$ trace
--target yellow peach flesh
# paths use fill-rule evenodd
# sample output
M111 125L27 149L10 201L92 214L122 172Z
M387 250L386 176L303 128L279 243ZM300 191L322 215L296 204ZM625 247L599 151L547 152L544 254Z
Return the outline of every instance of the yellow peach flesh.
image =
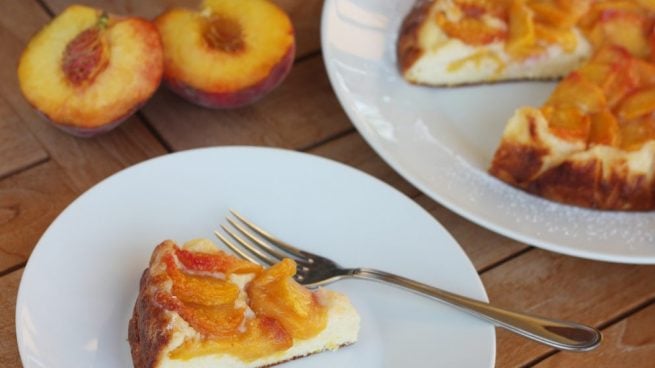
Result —
M92 128L108 124L123 117L152 95L158 86L163 70L161 45L155 29L149 22L135 18L127 18L112 20L108 28L104 32L108 63L106 67L95 75L92 82L79 85L71 82L62 65L66 48L78 35L96 24L101 13L97 9L81 6L70 6L32 39L22 56L19 64L18 73L22 92L29 102L57 124L83 128Z
M293 29L289 19L279 8L268 1L260 0L243 1L239 0L204 1L204 10L200 12L178 8L170 10L157 18L156 22L162 35L165 51L166 77L182 81L191 87L206 92L216 93L238 91L251 86L268 77L274 67L282 61L294 43ZM243 45L234 52L222 50L207 42L207 32L214 17L223 17L239 23Z

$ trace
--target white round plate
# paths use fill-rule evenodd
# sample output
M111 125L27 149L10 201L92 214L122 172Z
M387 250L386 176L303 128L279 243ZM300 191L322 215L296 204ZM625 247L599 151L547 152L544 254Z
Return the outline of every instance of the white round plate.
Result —
M426 194L463 216L491 230L526 243L561 253L598 260L632 263L655 263L655 213L624 213L595 211L553 203L513 188L490 176L486 172L507 121L517 107L527 105L540 106L553 89L554 83L526 82L454 88L434 88L411 85L403 80L396 67L395 45L401 22L415 0L327 0L323 8L322 25L322 49L329 78L342 105L358 130L383 159L405 178Z
M283 150L246 147L231 147L195 150L163 156L131 167L103 181L74 201L53 223L40 240L26 267L19 290L16 312L17 337L24 368L111 368L132 366L127 339L127 326L137 294L139 279L155 246L165 238L180 242L199 237L211 237L230 209L235 209L266 229L293 244L332 258L343 265L375 267L404 275L482 300L487 300L482 283L465 254L444 228L419 206L391 187L350 167L314 156ZM290 367L369 367L432 366L436 362L445 367L493 367L495 357L495 335L493 326L428 299L375 283L354 280L335 283L329 287L348 293L361 314L362 326L359 343L333 353L323 353L284 365Z

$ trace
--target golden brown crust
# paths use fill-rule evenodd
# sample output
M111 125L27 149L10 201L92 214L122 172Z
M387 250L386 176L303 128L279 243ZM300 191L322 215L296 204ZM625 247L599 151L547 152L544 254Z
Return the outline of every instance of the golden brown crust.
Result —
M592 158L580 161L566 160L540 173L544 159L549 152L542 147L512 143L504 140L498 149L488 172L507 183L531 193L548 199L567 204L596 209L609 210L646 211L655 209L655 181L650 181L643 175L628 175L626 166L619 164L612 165L610 173L605 173L604 165L600 160Z
M404 74L420 57L423 53L423 50L419 43L419 32L422 25L429 13L429 10L435 0L417 0L410 12L406 16L401 26L396 48L398 64L401 74Z
M153 285L149 267L143 272L140 283L140 290L134 308L132 317L129 323L128 334L128 340L130 344L133 363L135 368L151 368L156 367L160 359L160 353L164 347L171 340L171 332L167 327L169 322L164 309L154 300L155 296L151 289ZM153 260L160 249L162 249L166 246L173 243L169 241L165 241L157 247L153 253Z

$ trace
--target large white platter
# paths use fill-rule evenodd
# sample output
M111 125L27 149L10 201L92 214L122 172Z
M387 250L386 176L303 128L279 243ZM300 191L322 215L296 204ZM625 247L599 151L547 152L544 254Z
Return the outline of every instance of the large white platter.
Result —
M516 108L525 105L540 106L553 89L553 83L526 82L444 89L414 86L405 82L398 73L396 66L395 45L400 24L414 1L380 0L327 0L324 6L322 22L322 50L330 80L343 107L359 131L373 148L398 172L426 194L463 216L487 228L507 236L548 250L591 259L630 263L655 263L655 213L623 213L594 211L553 203L514 189L489 176L486 172L506 122Z

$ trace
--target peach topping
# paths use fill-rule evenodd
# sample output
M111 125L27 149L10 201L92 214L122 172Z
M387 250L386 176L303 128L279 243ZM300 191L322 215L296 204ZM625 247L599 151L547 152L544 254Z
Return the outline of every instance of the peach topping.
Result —
M542 109L553 133L565 139L585 140L589 145L603 144L627 150L637 150L647 141L655 139L655 66L633 56L624 49L617 46L608 46L600 49L589 62L577 71L572 73L560 83Z
M188 340L170 354L176 359L188 359L201 355L215 353L230 353L248 362L278 351L290 348L294 339L307 339L317 335L325 328L327 321L327 310L317 300L315 294L295 282L292 278L296 270L296 263L288 258L266 270L257 265L238 259L223 252L203 253L176 248L175 253L165 257L166 275L172 280L172 295L160 292L155 299L166 308L175 311L203 336L203 340ZM255 277L246 286L248 306L237 302L243 292L228 276L233 274L251 274ZM254 311L254 317L247 317L246 307Z
M522 59L544 53L547 47L553 44L558 44L566 51L572 51L577 45L577 40L573 31L573 27L590 6L592 0L502 0L498 1L476 0L453 0L454 7L447 7L436 13L436 22L449 37L460 39L466 44L478 46L500 41L505 42L505 48L509 55L518 59Z

